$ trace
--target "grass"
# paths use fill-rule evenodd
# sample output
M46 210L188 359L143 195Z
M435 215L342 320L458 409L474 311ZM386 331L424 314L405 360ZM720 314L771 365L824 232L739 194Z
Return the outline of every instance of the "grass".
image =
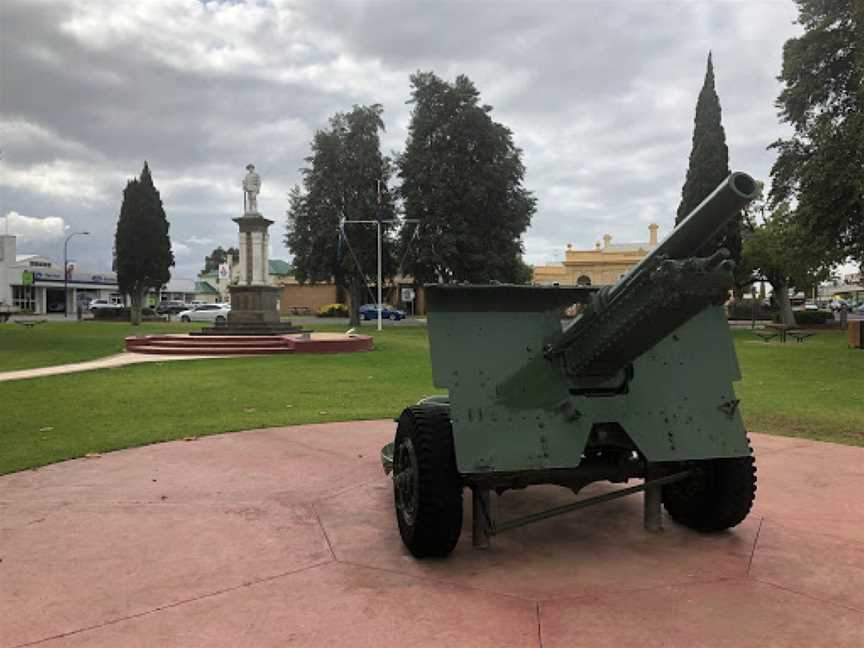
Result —
M864 350L848 348L846 333L831 331L820 331L803 343L762 342L749 331L735 330L733 334L743 375L743 380L735 385L736 393L742 402L742 411L749 430L756 432L792 436L864 446Z
M88 454L173 439L255 428L317 422L394 417L403 405L433 391L425 327L391 328L374 333L376 349L373 353L314 356L276 356L144 364L90 372L0 383L0 474ZM744 379L736 385L746 423L752 431L864 445L864 351L847 349L843 334L822 331L803 344L764 343L747 331L734 332ZM31 357L75 361L116 352L129 328L126 324L92 323L46 324L31 331L0 327L0 359L17 361L16 368L35 365Z
M425 327L391 328L374 333L376 348L375 352L340 355L293 355L153 363L19 381L0 382L0 474L88 454L173 439L247 429L314 422L385 418L395 416L399 407L433 391Z
M123 352L123 340L127 335L184 332L202 327L200 323L196 325L177 323L143 323L137 328L128 323L85 321L51 321L28 328L11 323L0 325L0 372L80 362Z

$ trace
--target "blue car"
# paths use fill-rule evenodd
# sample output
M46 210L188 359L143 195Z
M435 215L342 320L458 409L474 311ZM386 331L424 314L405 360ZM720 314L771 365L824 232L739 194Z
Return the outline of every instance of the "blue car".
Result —
M385 304L386 305L382 305L382 318L385 319L401 320L405 318L405 312ZM364 304L359 309L359 315L365 320L376 320L378 316L376 304Z

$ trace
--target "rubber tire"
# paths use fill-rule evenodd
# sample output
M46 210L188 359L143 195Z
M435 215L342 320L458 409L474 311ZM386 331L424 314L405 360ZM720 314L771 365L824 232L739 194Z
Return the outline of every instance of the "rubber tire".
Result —
M225 317L220 315L215 318L215 325L220 326L224 324L226 320L225 321Z
M394 460L404 439L410 439L414 447L418 477L416 507L413 523L406 521L396 505L396 482L394 473L394 506L402 541L415 558L444 557L450 554L458 542L462 530L463 510L463 488L456 463L452 429L449 417L450 408L433 405L415 405L404 410L399 418L394 446Z
M185 316L183 316L182 318L181 316L181 321L185 323L189 323L191 321L189 317Z
M662 502L667 512L674 521L700 532L718 532L738 525L748 516L755 498L757 479L755 461L752 455L745 457L716 459L688 462L685 466L698 470L695 474L683 480L662 485Z

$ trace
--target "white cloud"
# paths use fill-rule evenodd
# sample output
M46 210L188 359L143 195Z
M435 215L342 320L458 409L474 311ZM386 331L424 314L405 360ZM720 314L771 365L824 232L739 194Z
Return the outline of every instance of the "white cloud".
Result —
M20 214L15 211L9 211L0 221L0 233L18 236L21 242L49 242L63 237L65 233L65 224L63 219L59 217L32 217Z
M187 244L203 246L208 245L212 245L215 243L214 239L207 237L201 237L197 236L192 236L187 239Z
M0 185L12 189L22 190L53 197L90 203L106 200L111 194L111 189L116 188L119 179L121 188L126 182L119 176L105 168L101 168L83 161L63 160L55 160L48 162L26 165L0 164Z
M189 255L191 251L189 246L179 241L171 240L171 247L172 251L176 257L180 257Z

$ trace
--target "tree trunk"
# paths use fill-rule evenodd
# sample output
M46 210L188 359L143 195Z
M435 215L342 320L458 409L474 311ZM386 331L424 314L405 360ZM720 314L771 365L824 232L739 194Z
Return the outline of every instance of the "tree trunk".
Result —
M131 309L130 320L132 325L140 325L141 321L142 303L144 292L142 289L135 289L131 294Z
M774 290L773 294L775 301L778 305L781 323L787 326L795 326L794 314L792 310L789 295L788 286L785 281L775 279L770 282Z

